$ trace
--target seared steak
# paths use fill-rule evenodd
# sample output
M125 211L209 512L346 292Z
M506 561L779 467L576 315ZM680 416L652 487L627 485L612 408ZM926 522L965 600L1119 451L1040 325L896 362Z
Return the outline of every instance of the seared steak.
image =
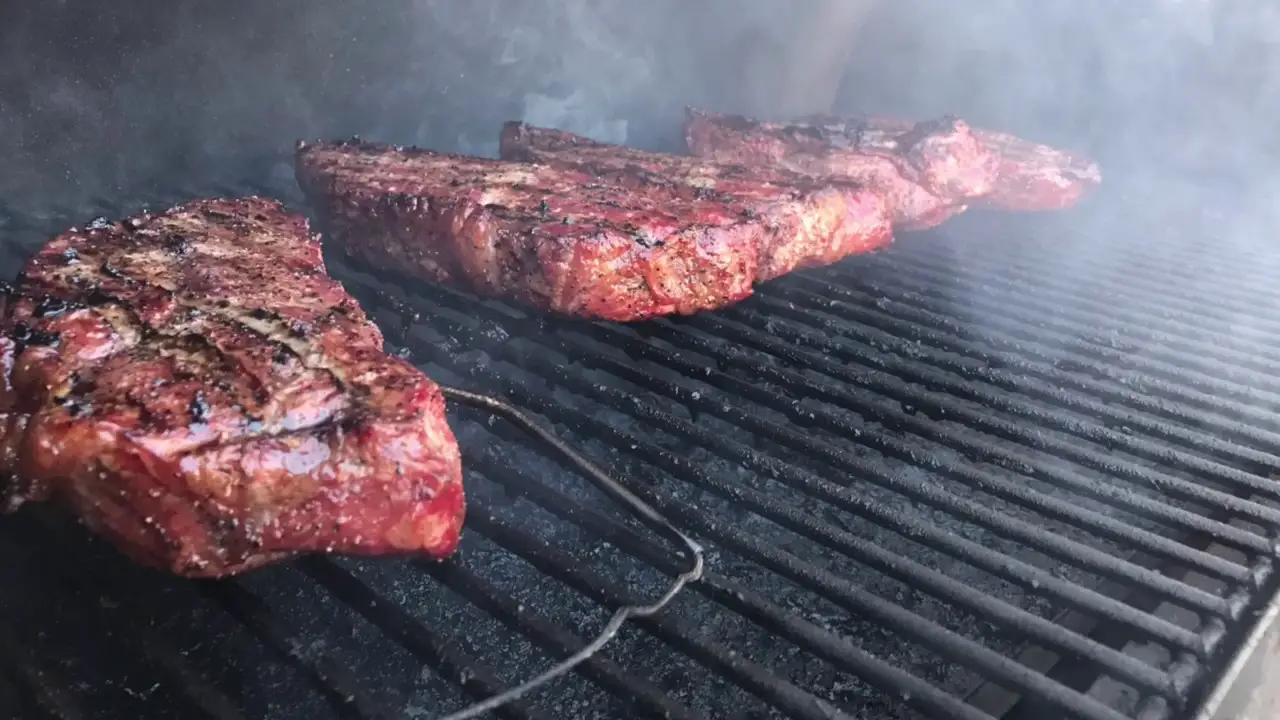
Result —
M1019 212L1046 211L1064 209L1073 205L1088 191L1102 182L1100 170L1093 161L1044 145L1028 141L1009 134L974 128L971 132L981 147L996 160L994 180L988 193L975 197L969 207ZM855 121L864 125L872 125L887 133L908 133L915 127L908 121L880 117L872 120ZM817 127L849 127L854 121L828 116L817 116L806 120Z
M977 200L973 206L1013 212L1028 212L1058 210L1073 206L1089 191L1101 183L1101 170L1094 161L1044 145L1028 141L1009 134L978 129L976 136L998 159L999 165L995 183L991 193Z
M583 171L615 183L634 185L673 179L686 190L699 188L724 192L777 193L776 185L809 189L819 183L843 186L853 192L873 193L856 182L829 183L775 164L763 165L747 165L721 162L693 156L651 152L597 141L566 131L529 125L518 121L504 123L500 139L500 156L505 160L558 165Z
M896 229L917 230L935 226L967 208L968 201L991 192L996 172L996 160L961 119L948 118L905 126L875 122L832 121L815 124L777 124L690 108L686 110L685 135L688 148L694 155L721 162L757 166L772 165L826 180L854 181L881 193L889 203Z
M69 502L86 523L142 563L189 576L227 576L302 552L449 555L457 545L464 512L459 451L445 417L441 390L412 365L384 354L382 336L355 301L326 273L318 240L305 222L270 199L205 200L112 224L102 221L58 235L27 262L16 288L6 288L0 311L0 506L11 511L26 501L54 498Z
M884 117L855 119L818 116L793 125L765 123L742 117L691 109L686 111L685 136L692 154L728 162L771 164L823 177L853 178L885 191L895 208L895 227L913 230L937 224L968 206L1015 211L1053 210L1068 207L1102 180L1094 162L1007 134L969 128L962 120L947 119L918 123Z
M650 152L596 141L561 130L536 127L515 121L504 124L499 151L503 159L553 165L587 173L601 181L641 191L661 185L686 199L722 197L754 208L753 213L766 223L767 236L756 281L770 280L798 268L831 264L847 256L875 250L892 241L885 204L877 193L855 183L822 182L784 169L723 164L695 157ZM833 191L843 194L847 214L843 222L834 225L834 232L824 233L806 227L794 203L781 201L792 196L829 194Z
M888 243L890 230L884 203L875 195L825 187L782 187L732 178L723 189L715 178L698 187L637 168L634 177L620 178L617 173L594 174L575 167L493 160L353 141L344 143L300 144L297 155L298 182L330 234L353 255L369 263L485 295L519 301L543 310L582 317L626 321L719 308L750 296L754 284L796 268L833 262L855 250Z

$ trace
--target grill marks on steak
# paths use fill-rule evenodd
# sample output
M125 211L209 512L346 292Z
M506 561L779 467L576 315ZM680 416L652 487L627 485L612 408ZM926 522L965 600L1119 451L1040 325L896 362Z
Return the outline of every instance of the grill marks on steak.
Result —
M660 186L683 198L719 198L748 207L765 225L756 280L760 283L800 268L831 264L847 256L872 251L892 241L886 204L878 194L854 183L818 183L802 175L777 168L723 164L692 157L650 152L596 141L564 131L508 122L501 133L500 154L506 160L540 163L589 173L600 181L638 190ZM813 213L814 205L823 209Z
M755 195L745 191L746 179L713 188L699 187L644 169L600 172L562 165L500 161L354 141L343 143L298 144L297 173L300 185L333 236L351 253L375 265L405 272L429 281L457 285L478 294L516 300L547 311L626 322L670 314L688 314L725 306L750 296L753 284L795 267L831 261L834 251L820 246L847 232L859 233L868 246L889 241L889 228L880 199L863 194L853 203L847 193L827 188L813 190L749 183ZM795 242L792 237L810 238L812 249Z
M226 576L301 552L449 554L456 546L463 516L460 461L438 388L415 368L382 352L382 336L353 299L325 271L318 242L302 218L288 214L274 200L248 199L202 201L115 224L101 222L57 236L30 260L0 309L0 438L0 501L11 510L25 501L58 497L70 502L87 523L141 562L191 576Z

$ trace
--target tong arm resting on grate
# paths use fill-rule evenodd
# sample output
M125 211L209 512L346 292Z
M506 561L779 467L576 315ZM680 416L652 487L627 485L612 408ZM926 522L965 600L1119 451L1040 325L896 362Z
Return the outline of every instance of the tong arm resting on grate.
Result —
M653 603L645 605L629 605L619 608L596 638L572 655L526 682L445 717L440 720L465 720L479 716L516 699L537 688L567 673L599 652L617 633L628 618L654 615L660 611L687 585L700 579L703 571L702 546L677 528L654 508L617 481L601 468L515 406L493 397L447 386L440 386L446 399L494 413L503 417L532 435L544 441L577 467L593 484L657 532L687 549L691 556L691 567L676 577L666 592Z

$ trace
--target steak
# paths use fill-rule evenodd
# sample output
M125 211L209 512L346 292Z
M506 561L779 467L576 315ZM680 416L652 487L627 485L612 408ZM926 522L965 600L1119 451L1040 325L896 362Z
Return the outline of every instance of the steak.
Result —
M537 127L514 121L505 124L499 140L502 159L552 165L587 173L600 181L641 191L649 187L665 186L685 199L721 198L753 207L752 212L773 230L756 277L759 283L803 267L827 265L849 256L875 250L893 241L886 206L879 194L856 183L823 182L777 167L722 164L695 157L645 151L597 141L565 131ZM824 233L805 227L804 208L780 199L801 196L830 196L832 191L842 194L847 213L844 222L834 225L834 232Z
M999 158L999 167L992 192L978 200L974 206L1013 212L1029 212L1065 209L1074 205L1089 191L1100 184L1102 179L1099 166L1093 161L1055 148L1025 140L1009 134L983 130L978 130L977 138Z
M102 220L58 235L28 261L15 288L6 286L0 308L0 505L10 512L25 502L55 499L69 503L88 525L141 563L191 577L229 576L304 552L450 555L458 543L464 512L459 450L445 417L441 389L407 362L384 354L382 335L340 285L326 274L319 242L304 220L270 199L208 199L112 224Z
M1010 134L974 128L972 134L981 146L997 160L995 175L990 192L975 198L970 207L1017 212L1047 211L1065 209L1077 203L1085 193L1101 183L1100 169L1095 162L1071 153L1022 139ZM908 121L880 117L863 121L889 132L907 133L914 126ZM832 127L854 122L829 116L814 116L807 121L817 126Z
M997 160L962 120L949 117L913 125L830 120L818 123L777 124L690 108L686 110L685 137L691 154L719 162L756 166L775 166L829 181L835 179L859 183L882 194L892 210L895 229L916 230L933 227L967 208L968 202L991 192L997 174Z
M679 182L638 167L634 171L594 173L576 167L477 158L355 141L298 145L297 170L298 182L330 234L352 255L374 266L402 272L427 281L455 286L482 295L518 301L548 312L626 322L720 308L750 296L753 285L797 268L834 262L854 249L886 244L891 238L886 206L876 195L826 187L787 187L727 179L723 189L715 177L700 186Z
M948 119L919 123L883 117L855 119L818 116L790 125L768 124L745 118L692 109L686 111L685 134L690 151L695 155L733 162L771 164L823 176L862 178L873 186L883 187L897 202L896 226L904 229L935 225L956 211L947 209L947 201L969 207L1022 212L1063 209L1072 206L1088 191L1101 182L1100 170L1094 161L1005 133L970 128L961 121ZM914 183L916 188L905 186L886 169L885 159L891 159L902 180ZM942 205L930 206L930 196Z
M505 160L557 165L583 171L611 182L629 185L654 181L673 180L689 189L701 188L732 193L738 192L776 194L778 186L804 188L820 185L834 185L849 188L851 192L873 193L856 182L834 183L817 181L813 177L775 165L747 165L721 162L693 156L651 152L602 142L561 130L534 126L518 121L504 123L500 139L500 157Z

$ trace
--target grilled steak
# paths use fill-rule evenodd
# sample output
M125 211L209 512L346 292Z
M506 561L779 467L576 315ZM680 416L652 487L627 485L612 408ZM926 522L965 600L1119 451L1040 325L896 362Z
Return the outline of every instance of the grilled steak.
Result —
M690 108L686 111L685 135L689 150L697 156L721 162L758 166L773 165L826 180L837 179L857 182L884 195L892 210L895 229L915 230L932 227L965 210L969 201L991 192L996 173L996 158L980 144L963 120L948 118L907 126L875 122L831 121L814 124L777 124Z
M206 200L113 224L102 221L56 236L26 264L17 287L6 289L0 309L0 507L11 511L25 502L54 498L69 502L88 525L140 562L187 576L225 576L304 552L449 555L458 542L464 511L459 451L446 421L441 390L409 363L384 355L382 336L353 299L325 271L318 240L301 217L287 213L275 200L247 198Z
M969 206L1016 212L1046 211L1072 207L1087 191L1101 183L1101 171L1093 161L1044 145L1027 141L1010 134L973 128L972 133L978 142L997 162L990 192L975 198ZM862 123L870 123L888 133L907 133L913 129L912 122L887 118L876 118ZM816 116L806 120L818 127L836 127L854 122L829 116Z
M696 187L638 169L634 178L604 177L570 167L475 158L354 141L345 143L299 145L296 164L299 183L333 237L353 255L373 265L405 272L427 281L455 285L478 294L515 300L544 310L582 317L626 321L719 308L750 296L753 284L798 267L834 262L855 247L873 247L891 239L885 206L877 196L829 188L790 188L748 183Z
M947 119L918 124L890 118L843 119L829 116L810 117L803 123L784 125L764 123L745 118L692 109L686 112L685 134L688 146L695 155L731 162L771 164L826 177L852 177L884 190L896 202L895 226L913 229L935 225L966 206L1013 211L1053 210L1071 206L1102 179L1094 162L1004 133L969 128L962 121Z
M1095 162L1048 146L1031 142L1009 134L980 130L975 132L979 140L997 156L999 164L995 183L992 192L974 202L974 207L1016 212L1028 212L1064 209L1075 205L1087 192L1101 183L1101 171Z
M516 121L504 123L500 139L500 156L505 160L556 165L584 171L613 183L632 185L673 180L688 188L701 188L723 192L776 193L776 186L813 187L816 183L813 177L775 165L746 165L720 162L692 156L651 152L597 141L562 130L539 127ZM824 183L842 185L856 192L871 193L858 183Z
M504 124L499 151L503 159L552 165L588 173L600 181L641 191L662 185L686 199L720 197L751 207L772 234L766 238L756 281L770 280L798 268L831 264L847 256L871 251L887 245L892 239L886 205L878 193L854 183L817 182L812 178L783 169L722 164L699 158L646 151L598 142L566 131L536 127L515 121ZM845 220L827 228L807 228L801 215L805 210L787 199L832 194L830 190L843 194L846 208Z

